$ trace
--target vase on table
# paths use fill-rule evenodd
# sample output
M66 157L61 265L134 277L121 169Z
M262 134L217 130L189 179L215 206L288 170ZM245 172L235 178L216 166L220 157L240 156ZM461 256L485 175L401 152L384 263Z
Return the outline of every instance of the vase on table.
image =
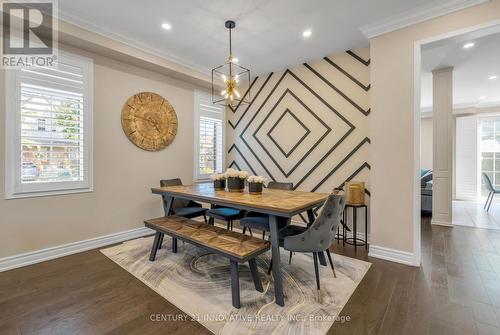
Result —
M214 189L217 190L225 190L226 184L226 175L222 173L215 173L210 176L210 177L213 182Z
M245 187L245 182L249 175L249 173L245 171L242 171L236 170L232 168L228 168L225 173L225 175L227 178L227 188L229 192L243 192Z
M262 176L250 176L249 178L248 176L249 193L252 194L261 194L263 189L263 186L266 181L266 178Z
M248 189L250 194L261 194L263 189L263 183L253 182L249 182L248 185Z
M229 192L243 192L245 185L245 179L244 179L237 177L229 177L227 180L227 187Z
M226 181L225 179L221 179L219 180L214 180L213 182L215 191L216 190L225 190L226 186Z

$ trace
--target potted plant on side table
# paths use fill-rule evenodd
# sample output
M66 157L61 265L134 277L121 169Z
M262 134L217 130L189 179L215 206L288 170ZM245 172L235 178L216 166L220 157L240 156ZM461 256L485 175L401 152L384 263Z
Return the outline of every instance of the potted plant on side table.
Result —
M263 185L266 181L266 178L262 176L250 176L248 179L249 193L252 194L261 194L263 189Z
M245 180L249 177L249 173L245 171L240 171L230 168L226 171L227 181L227 187L229 192L243 192L245 185Z
M226 175L222 173L215 173L211 175L211 179L213 182L215 191L216 190L225 190L226 186Z

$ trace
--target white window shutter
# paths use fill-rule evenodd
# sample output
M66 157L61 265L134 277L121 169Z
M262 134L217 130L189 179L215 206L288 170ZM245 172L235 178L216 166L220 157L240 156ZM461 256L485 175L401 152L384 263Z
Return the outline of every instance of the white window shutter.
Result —
M7 95L9 99L7 103L6 160L6 198L12 198L92 191L92 144L93 64L91 59L63 52L60 52L57 68L36 66L9 71L6 82Z
M224 169L225 159L225 107L212 103L210 94L198 90L195 94L195 134L196 138L195 145L195 180L204 180L208 179L210 175L216 172L222 172Z
M457 117L456 120L456 200L469 200L474 201L477 199L478 181L478 121L476 116L468 116L464 117Z

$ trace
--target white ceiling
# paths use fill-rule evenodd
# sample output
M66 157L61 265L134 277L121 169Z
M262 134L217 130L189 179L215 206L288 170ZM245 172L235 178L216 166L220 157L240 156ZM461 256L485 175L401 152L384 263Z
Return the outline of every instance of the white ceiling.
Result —
M424 47L422 54L421 106L424 111L432 110L432 70L448 66L453 66L453 101L455 108L486 107L500 105L500 33L488 34L492 31L479 31L435 43ZM463 44L473 42L475 47L464 49ZM493 80L487 79L493 75L497 75L499 79Z
M190 0L176 1L154 0L143 1L131 0L59 0L60 17L67 21L157 54L195 69L207 72L212 68L224 62L227 55L228 41L227 31L224 27L225 20L234 19L237 25L233 35L234 55L239 58L241 64L251 69L253 76L279 70L349 49L367 46L369 41L359 32L359 27L413 10L418 7L443 2L443 0L243 0ZM302 32L306 29L312 29L312 36L306 40L302 38ZM171 24L172 28L169 32L160 28L163 21Z

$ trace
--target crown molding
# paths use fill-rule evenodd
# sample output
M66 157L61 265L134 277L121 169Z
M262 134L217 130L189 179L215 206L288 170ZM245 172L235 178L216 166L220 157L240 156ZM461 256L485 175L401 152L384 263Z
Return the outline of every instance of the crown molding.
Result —
M478 102L455 104L453 106L453 110L452 115L475 114L485 114L497 112L500 107L500 100L497 101L493 101L484 103L476 103ZM433 116L433 110L432 106L421 107L421 113L420 111L421 118L429 118Z
M359 27L359 30L369 39L406 27L419 23L460 10L473 6L485 3L492 0L441 0L436 2L418 7L412 10L404 12L400 14Z
M210 73L211 69L205 67L194 63L188 62L179 57L131 38L112 32L101 26L95 24L87 20L83 19L81 15L72 14L63 8L59 8L59 19L64 21L77 27L102 36L129 46L144 51L153 55L159 57L187 68L191 70L206 74Z

